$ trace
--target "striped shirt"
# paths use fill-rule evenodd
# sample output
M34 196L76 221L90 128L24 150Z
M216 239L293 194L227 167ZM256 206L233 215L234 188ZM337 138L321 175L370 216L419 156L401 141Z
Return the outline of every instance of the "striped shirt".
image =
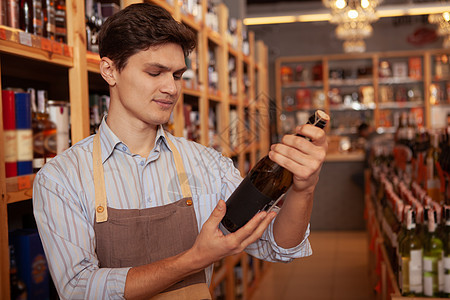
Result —
M123 299L126 278L129 268L99 268L96 254L95 236L93 227L95 216L95 196L93 176L93 136L90 136L48 162L37 174L34 182L33 195L34 214L36 219L51 273L61 299ZM182 198L181 191L172 154L161 125L158 130L153 149L147 158L131 153L127 146L111 131L104 119L99 130L108 206L119 209L142 209L169 204ZM167 138L171 139L179 151L188 177L193 196L193 200L199 232L220 199L227 199L242 180L238 170L234 167L231 159L222 156L219 152L182 138L175 137L167 133ZM263 260L288 262L294 258L310 255L311 251L308 240L309 228L302 243L292 249L284 249L278 246L274 240L272 223L260 239L245 250L250 254ZM212 265L206 269L206 276L209 284L212 276Z

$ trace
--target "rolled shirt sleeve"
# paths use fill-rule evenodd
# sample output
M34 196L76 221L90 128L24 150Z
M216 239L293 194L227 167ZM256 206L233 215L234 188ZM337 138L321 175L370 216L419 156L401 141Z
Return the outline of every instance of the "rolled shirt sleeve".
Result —
M57 290L61 299L124 299L124 290L126 278L129 268L99 268L99 263L95 253L95 240L93 227L88 220L82 204L71 199L70 193L57 182L65 179L65 176L49 166L46 170L46 176L40 171L36 176L33 189L33 201L34 213L46 256L49 263L49 268Z

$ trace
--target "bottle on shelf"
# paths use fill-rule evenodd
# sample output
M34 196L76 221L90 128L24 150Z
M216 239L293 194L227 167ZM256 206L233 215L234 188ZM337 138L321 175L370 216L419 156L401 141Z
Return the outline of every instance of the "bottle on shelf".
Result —
M47 162L57 154L57 138L56 125L49 119L49 115L47 111L47 91L43 90L37 90L37 102L36 111L34 115L32 126L33 130L33 150L34 154L33 161L33 171L36 172Z
M444 249L444 259L443 257L444 263L444 296L446 297L450 297L450 206L446 205L445 208L445 228L443 233Z
M20 0L19 21L20 30L21 29L28 33L40 36L44 35L43 34L43 17L42 4L41 0Z
M215 93L218 89L218 82L219 78L218 77L218 73L216 69L216 57L214 52L213 49L209 49L208 52L208 85L210 92Z
M48 39L55 40L56 29L55 16L55 4L54 0L42 0L43 24L43 36Z
M423 258L423 273L424 295L430 297L439 297L443 291L444 285L443 279L444 275L443 263L442 259L443 255L444 244L437 231L437 218L436 211L432 209L428 209L428 230L426 236L425 235Z
M439 146L439 134L433 131L430 135L430 147L427 154L426 161L427 175L426 186L428 195L435 201L440 204L444 204L444 197L443 193L444 185L444 179L442 171L439 162L440 151Z
M11 245L9 246L10 262L10 284L11 300L26 300L27 298L27 289L25 283L19 278L16 260L14 247Z
M244 225L257 213L262 210L270 210L278 201L291 185L293 177L292 173L274 162L267 156L266 156L259 161L229 198L226 203L227 207L225 216L221 222L224 227L230 232L234 232ZM311 124L323 129L330 119L329 116L322 111L318 110L309 118L307 124Z
M55 0L55 40L62 43L67 43L67 38L66 19L66 7L65 0Z
M422 242L416 232L416 212L412 209L406 213L406 224L407 233L400 246L401 252L402 263L400 279L400 283L401 291L403 296L418 296L423 293L422 274L422 261L423 249Z

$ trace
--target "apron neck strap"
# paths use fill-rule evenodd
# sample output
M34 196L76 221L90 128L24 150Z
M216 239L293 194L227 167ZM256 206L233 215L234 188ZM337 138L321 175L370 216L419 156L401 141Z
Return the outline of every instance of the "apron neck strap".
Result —
M105 183L104 174L104 170L102 161L100 136L98 132L94 137L93 144L93 170L95 194L96 221L98 223L107 221L108 217L107 212L107 203ZM172 151L179 181L183 198L191 198L192 195L187 175L185 171L181 156L178 150L174 144L167 136L165 132L164 133L165 137Z
M167 141L172 151L179 181L180 182L181 190L183 198L190 198L193 196L192 195L187 175L184 168L183 161L179 152L177 148L174 144L167 136L167 135L164 130L164 134Z
M101 147L100 136L98 132L94 137L93 144L93 173L94 179L95 197L96 221L98 223L107 221L108 217L107 212L107 203L104 174L104 170L102 162L101 151Z

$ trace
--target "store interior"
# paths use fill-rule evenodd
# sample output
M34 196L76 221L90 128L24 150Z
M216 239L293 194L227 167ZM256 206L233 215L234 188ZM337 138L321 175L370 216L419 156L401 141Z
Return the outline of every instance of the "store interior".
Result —
M313 0L246 0L151 0L193 30L198 40L197 48L186 60L188 69L183 78L183 92L165 129L174 134L213 148L230 158L244 177L266 153L271 144L279 142L283 135L292 133L296 125L304 124L315 110L324 110L332 119L325 128L328 142L328 151L315 192L310 227L310 239L313 255L285 264L263 262L243 252L215 263L210 290L213 299L287 300L291 299L322 300L366 299L370 300L439 299L450 297L450 149L448 134L450 107L450 1L414 0ZM0 299L11 299L13 289L10 244L14 243L18 272L28 290L28 295L44 290L45 299L58 299L48 272L40 286L31 283L30 266L23 258L31 255L29 249L20 245L18 236L26 236L27 242L40 243L35 228L31 198L35 172L49 160L75 143L96 132L109 106L108 87L99 74L99 58L96 34L107 16L139 0L107 1L55 0L56 12L64 10L64 23L56 23L56 33L31 32L5 14L0 20L0 68L2 99L0 139L6 140L0 151L0 180L2 195L0 206ZM58 146L39 154L31 148L32 158L22 159L12 152L6 138L19 125L11 124L6 101L13 101L18 93L42 103L43 111L34 111L54 123L53 133ZM412 273L412 256L409 233L421 236L420 273ZM30 167L24 171L15 165L24 161ZM355 17L341 11L348 8L359 14ZM362 136L361 125L367 126L370 135ZM413 275L420 279L417 288L410 281ZM440 248L431 254L430 247Z

